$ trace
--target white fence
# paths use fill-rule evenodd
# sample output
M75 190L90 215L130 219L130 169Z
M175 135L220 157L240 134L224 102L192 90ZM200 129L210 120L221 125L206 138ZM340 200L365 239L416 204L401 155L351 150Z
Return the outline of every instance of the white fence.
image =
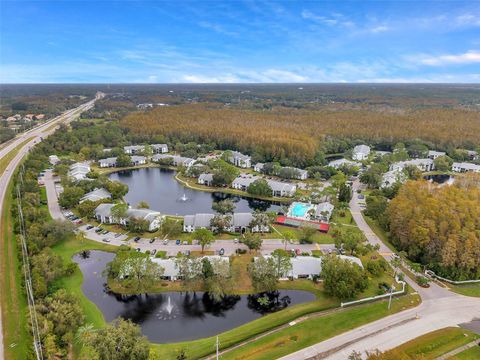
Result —
M440 280L447 282L451 284L457 285L473 283L480 283L480 279L478 280L472 280L456 281L452 280L436 275L433 271L429 270L425 270L425 274L430 277L439 279Z
M392 296L404 294L405 292L406 282L398 279L398 277L395 277L395 281L400 284L402 285L402 290L401 290L394 292L375 296L361 299L344 303L344 302L341 303L341 307L343 307L366 302L373 301L380 299L387 298Z

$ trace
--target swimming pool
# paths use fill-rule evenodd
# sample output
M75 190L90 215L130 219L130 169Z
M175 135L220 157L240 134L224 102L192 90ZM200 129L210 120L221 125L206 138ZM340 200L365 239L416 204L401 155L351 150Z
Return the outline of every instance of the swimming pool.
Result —
M300 203L293 203L291 208L290 213L292 217L303 218L305 217L308 211L311 207L311 205L310 204Z

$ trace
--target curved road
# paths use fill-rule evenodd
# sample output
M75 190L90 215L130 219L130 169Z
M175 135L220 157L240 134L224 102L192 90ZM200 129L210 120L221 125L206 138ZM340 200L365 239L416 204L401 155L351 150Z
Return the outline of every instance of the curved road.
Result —
M53 133L60 123L68 123L77 117L83 112L92 108L96 100L104 97L103 93L98 92L95 98L85 103L74 109L68 110L61 115L48 121L41 125L21 134L6 146L0 150L0 159L7 155L11 151L12 151L23 142L30 138L33 138L21 148L7 166L3 174L0 174L0 219L2 218L3 206L8 184L10 181L16 168L29 151L31 147L38 143L45 137ZM0 312L0 359L4 360L4 351L2 322L3 308ZM0 234L3 232L0 221Z
M385 351L396 347L406 342L432 331L451 326L457 326L463 323L467 323L480 318L480 298L468 297L451 292L434 283L427 289L421 288L407 276L404 277L407 283L418 292L422 299L422 303L418 307L395 314L357 328L306 348L281 358L283 360L323 359L340 360L346 360L353 350L363 353L376 350ZM361 206L356 191L361 185L357 180L353 185L354 196L350 204L352 215L358 226L364 233L371 244L380 244L380 252L385 259L391 260L391 251L375 234L365 221L361 213Z

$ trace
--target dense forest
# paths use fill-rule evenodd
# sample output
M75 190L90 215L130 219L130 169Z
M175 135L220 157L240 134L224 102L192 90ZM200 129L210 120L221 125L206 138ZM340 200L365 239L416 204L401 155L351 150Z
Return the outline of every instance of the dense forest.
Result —
M424 181L415 181L407 182L400 190L398 194L390 203L387 210L392 241L399 250L405 251L412 260L420 262L441 275L457 279L476 278L480 277L480 198L479 175L460 180L457 185L440 187Z
M161 135L184 142L193 141L198 143L215 141L221 149L235 148L253 155L260 160L290 158L294 164L309 165L327 138L332 137L361 140L390 147L395 143L419 138L425 141L440 145L473 148L480 142L480 112L457 109L433 109L411 110L402 113L382 112L367 110L344 110L340 111L297 109L278 107L268 110L239 109L226 107L217 103L202 103L158 108L144 112L135 112L128 115L121 121L121 126L137 134Z

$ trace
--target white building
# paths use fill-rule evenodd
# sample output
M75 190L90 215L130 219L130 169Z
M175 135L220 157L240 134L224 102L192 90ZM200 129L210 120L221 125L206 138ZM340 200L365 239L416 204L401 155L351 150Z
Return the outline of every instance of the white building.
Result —
M108 157L110 158L100 159L98 162L100 167L103 168L116 167L117 157Z
M452 171L457 172L463 173L470 172L480 173L480 165L464 162L456 162L452 164Z
M148 221L149 225L149 231L154 231L158 230L164 218L164 216L159 212L153 210L147 209L142 209L128 208L126 212L126 217L119 219L114 218L111 213L111 209L116 205L114 204L100 204L95 210L95 216L97 220L101 223L112 224L116 224L127 225L129 219L133 218L142 219Z
M246 175L241 175L239 176L233 180L232 184L232 188L244 191L246 191L249 185L255 181L262 178L260 176Z
M131 156L131 161L133 166L141 165L146 164L147 159L146 158L145 156L140 156L135 155Z
M60 160L57 155L50 155L49 158L49 163L54 166L55 165L60 162Z
M202 173L204 174L200 174L197 180L197 183L202 185L211 186L212 184L213 178L213 174L209 173Z
M366 160L368 157L371 151L369 146L365 145L358 145L354 147L352 155L352 159L357 161Z
M279 197L290 197L294 196L297 189L296 185L291 183L283 182L267 179L267 183L268 183L272 190L272 196Z
M130 146L125 146L124 149L125 154L133 155L144 151L145 150L145 146L143 145L132 145Z
M262 172L263 168L265 164L263 163L256 163L254 166L254 171L258 172Z
M334 207L334 205L329 202L324 202L317 205L316 206L315 215L318 220L328 223L333 213Z
M152 161L157 162L158 162L163 159L172 159L172 165L175 166L184 166L188 168L194 164L195 160L191 158L184 157L176 155L158 154L156 154L152 156Z
M198 229L208 229L212 228L210 223L214 216L214 214L196 214L194 215L188 215L184 216L184 218L183 231L191 233Z
M91 170L90 165L86 162L78 162L71 165L69 170L68 172L68 176L78 181L87 179L87 175L90 171Z
M402 170L406 168L404 167L411 166L415 166L420 170L423 172L427 172L432 171L435 169L434 162L432 159L426 158L424 159L416 159L404 161L399 162L391 164L389 170L391 171L398 170Z
M251 157L249 156L236 151L231 151L231 155L228 159L228 161L238 167L243 168L250 168L251 166Z
M154 154L164 153L168 153L168 148L167 144L152 144L151 147Z
M296 172L297 176L294 177L297 179L302 180L306 180L308 177L308 172L307 170L291 167L284 167L284 169L290 169Z
M229 214L231 217L230 225L225 230L228 232L232 232L243 233L249 230L252 232L270 232L270 226L264 226L260 227L257 225L252 228L250 225L254 217L252 213L234 213L233 215ZM184 220L183 231L190 233L196 230L201 229L206 229L213 230L211 224L211 220L214 218L215 214L197 214L193 215L188 215L184 216Z
M79 202L82 203L87 200L93 202L104 199L110 199L111 195L106 189L102 188L97 188L92 191L86 194L81 198Z
M177 259L175 258L162 259L158 258L152 258L152 261L164 269L162 277L164 280L168 280L173 281L182 279L181 278L179 273L179 269L177 265ZM215 273L222 271L221 264L229 264L229 257L225 256L213 255L211 256L204 256L199 258L191 259L187 261L200 261L200 262L204 259L208 259L210 262Z
M404 173L403 169L396 169L386 172L382 177L382 181L380 187L381 188L387 188L391 186L396 183L402 183L406 181L408 176Z
M444 152L442 152L430 150L428 153L427 157L430 159L434 160L439 157L444 156L446 156L446 153Z
M333 168L338 169L341 167L345 166L350 167L360 167L362 166L360 163L351 161L343 158L341 159L334 160L328 163L328 166Z
M469 150L468 149L467 154L471 161L472 160L479 160L480 158L480 157L477 151Z

